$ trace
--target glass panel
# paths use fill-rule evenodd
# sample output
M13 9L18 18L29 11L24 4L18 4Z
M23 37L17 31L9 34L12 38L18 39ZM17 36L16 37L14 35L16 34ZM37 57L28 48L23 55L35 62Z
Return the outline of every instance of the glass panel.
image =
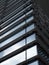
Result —
M21 53L5 61L1 63L0 64L1 65L15 65L19 63L24 61L25 59L25 51Z
M28 22L29 22L33 20L35 18L33 16L29 18L25 21Z
M1 57L2 57L16 50L25 45L25 39L21 41L10 47L0 53Z
M37 55L37 46L36 46L29 48L27 51L27 59L28 59L36 55Z
M27 28L27 32L33 29L34 29L34 24L33 24L28 27Z
M35 34L30 35L32 36L27 37L27 43L29 43L35 40L36 40L36 38Z
M3 55L4 54L0 52L0 59Z
M9 34L14 31L20 27L25 24L25 21L24 22L17 26L12 29L4 34L0 37L1 39ZM34 18L32 17L31 17L27 19L26 22L28 22L32 20ZM33 29L31 27L28 28ZM34 28L34 25L33 26Z
M13 22L7 26L2 29L1 32L11 26L17 23L17 21L18 21L24 17L26 15L23 15L23 16L17 19ZM23 23L24 23L24 22L23 21ZM20 25L21 25L21 24L20 23ZM18 24L18 26L19 26L19 25ZM16 25L16 27L17 27L17 26Z
M26 15L31 14L33 11L33 9L31 10L30 11L26 13Z
M23 30L17 34L16 34L8 39L1 43L1 47L2 47L10 42L15 39L24 34L25 34L25 29Z
M4 34L0 37L1 39L9 34L14 31L26 23L24 22L19 25L15 27L9 31Z
M36 62L35 60L35 62L34 62L27 65L39 65L37 60Z

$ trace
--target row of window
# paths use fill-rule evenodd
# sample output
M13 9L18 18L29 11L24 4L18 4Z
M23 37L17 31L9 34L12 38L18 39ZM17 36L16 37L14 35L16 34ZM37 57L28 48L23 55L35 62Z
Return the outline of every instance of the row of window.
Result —
M21 3L21 6L17 8L15 9L17 10L15 10L5 17L0 21L4 21L4 23L0 26L3 28L7 26L8 25L14 21L12 20L15 20L25 14L30 10L32 9L32 3L31 5L30 0L27 0L29 1L25 1L27 2L22 5ZM16 7L17 7L17 6L16 5Z
M32 9L32 5L31 2L30 2L31 0L27 0L26 2L29 3L24 6L24 8L22 7L22 8L20 8L21 11L19 11L20 12L14 15L14 16L7 20L7 21L4 20L6 22L2 24L2 27L3 29L0 31L5 33L1 33L1 37L0 36L1 40L2 40L7 37L6 36L8 36L9 35L9 37L3 41L1 42L0 47L2 47L5 46L6 44L8 44L16 39L34 29L35 28L35 25L32 20L34 19L34 16L32 16L33 15L33 9ZM38 53L37 53L37 45L33 46L28 49L27 49L26 50L6 60L6 61L4 61L2 63L0 63L0 65L6 65L7 64L7 65L16 65L24 61L26 61L26 59L28 60L29 59L37 55ZM36 36L35 33L29 35L29 36L24 39L14 44L15 44L0 52L0 58L4 58L7 55L30 43L30 42L32 42L36 40ZM23 30L21 30L20 32L16 33L14 31L17 31L20 27L23 26L27 24L28 26L25 29L23 28ZM36 61L27 65L32 65L33 64L33 65L38 65L38 61ZM24 0L20 3L19 5L17 5L17 8L21 3L23 4L24 3ZM17 24L19 21L22 21L22 22L17 25ZM11 36L10 36L10 33L11 33ZM13 32L14 34L12 35ZM12 12L13 10L11 10ZM25 19L23 20L23 18ZM6 25L5 23L7 23ZM29 22L30 24L28 24ZM25 18L25 17L27 17ZM13 21L13 20L15 20ZM30 22L32 22L30 23ZM19 0L20 1L20 0ZM14 4L15 5L15 4ZM9 8L10 9L10 8ZM19 9L18 10L19 10ZM22 10L21 9L22 9ZM12 16L12 15L11 15ZM10 16L9 16L10 17ZM23 21L22 20L23 20ZM31 24L32 23L32 24ZM4 24L5 24L5 25ZM5 31L5 32L4 32Z
M39 65L37 60L36 62L35 60L35 62L34 62L27 65Z
M1 65L7 65L5 64L9 65L12 64L10 65L15 65L26 60L26 57L25 56L27 55L27 60L28 59L36 55L37 55L37 46L33 46L35 47L32 47L28 49L25 51L24 51L21 53L17 55L16 55L9 59L1 63ZM27 52L27 54L24 52L28 51ZM5 52L8 53L8 52L9 51ZM35 64L37 63L32 63ZM17 47L16 46L16 48L17 48ZM12 50L13 50L13 49L12 48ZM3 54L4 54L4 53L3 52ZM30 64L29 63L29 65L30 65Z
M35 28L34 24L30 25L30 26L26 28L26 32L25 33L25 29L14 35L8 39L1 43L0 47L2 47L10 42L15 39L19 37L27 32L28 32L33 29ZM14 30L15 29L12 30L8 32L6 33L8 33ZM21 26L23 24L25 23L23 23L18 26ZM16 28L17 28L17 27L16 26Z
M26 21L24 21L18 25L14 27L13 27L13 29L10 30L4 34L5 34L1 35L1 37L0 37L2 39L3 37L11 33L12 32L24 25L24 24L28 23L34 19L33 16L29 17ZM16 21L14 21L15 24L17 23L17 20ZM12 24L13 26L14 24ZM11 27L11 25L9 27ZM31 12L31 11L30 11ZM23 17L24 17L24 16ZM21 19L21 18L20 18ZM19 19L18 19L19 20ZM16 22L16 23L15 22ZM7 28L7 27L6 27ZM4 32L4 31L3 32Z
M18 49L24 46L24 45L29 43L35 40L36 40L36 38L35 34L32 34L32 35L21 41L12 46L1 52L0 53L2 56L0 57L2 57ZM5 43L6 42L7 42L6 40L3 44L2 47ZM17 35L13 38L11 39L14 39ZM10 40L9 38L8 43ZM28 42L25 42L26 41Z

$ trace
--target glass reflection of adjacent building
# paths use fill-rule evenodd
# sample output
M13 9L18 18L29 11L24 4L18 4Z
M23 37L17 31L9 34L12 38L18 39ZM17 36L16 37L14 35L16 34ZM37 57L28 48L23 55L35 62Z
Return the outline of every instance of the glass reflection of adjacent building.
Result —
M0 55L0 59L1 57L0 63L1 61L0 65L44 65L46 63L48 64L49 62L48 52L47 53L47 55L45 51L46 50L42 50L46 48L47 49L49 49L45 46L46 47L42 46L44 43L44 42L42 42L43 44L40 45L43 47L39 47L41 46L37 44L40 43L41 43L40 40L41 42L40 36L37 32L38 27L41 31L40 27L37 26L39 26L38 23L35 23L38 21L36 17L38 15L37 11L39 10L36 11L37 8L35 6L34 0L5 0L7 1L1 1L3 5L3 2L5 3L5 9L2 11L4 11L1 16L1 27L0 36L1 34L0 39L0 44L1 42L0 47L1 47L0 52L1 50ZM43 58L39 58L39 55L43 56L41 57ZM42 24L40 21L40 26ZM44 58L44 61L41 59ZM46 62L45 61L46 58ZM39 43L38 41L39 40Z

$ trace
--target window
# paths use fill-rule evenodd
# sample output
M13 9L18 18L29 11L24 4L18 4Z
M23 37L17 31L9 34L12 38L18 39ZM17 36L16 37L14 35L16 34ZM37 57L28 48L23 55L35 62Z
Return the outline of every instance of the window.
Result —
M27 44L35 40L35 34L32 34L32 35L26 38L27 42L25 42L25 39L21 41L10 47L0 53L1 54L1 58L2 57L18 49L26 44ZM9 38L8 42L6 40L4 43L7 42L5 43L7 44L10 40L11 41L14 39L18 37L23 34L24 34L25 30L24 29L21 33L17 33L19 34L14 36L11 38L11 40ZM1 46L5 45L6 44L4 44ZM34 47L33 46L33 48L34 48Z
M27 43L29 43L35 40L36 40L36 38L35 34L30 35L32 36L27 37Z
M25 39L21 41L12 46L1 52L0 53L1 57L3 57L8 54L20 48L25 45Z
M27 26L27 32L35 28L33 23L32 26L31 24L28 28Z
M0 64L1 65L15 65L21 62L25 61L25 51L21 53L5 61L1 63Z
M35 62L34 62L27 65L39 65L37 60L36 62L35 60Z
M36 46L29 48L27 51L27 59L28 59L36 55L37 55L37 46Z
M26 19L26 22L29 22L35 18L32 16L30 18L29 17L27 21Z
M5 64L9 65L13 65L17 64L26 60L25 57L26 59L25 54L26 56L25 51L21 53L15 56L14 56L11 58L1 63L1 65L5 65ZM27 59L32 58L32 57L37 55L37 46L33 46L35 47L32 47L26 50L27 52ZM9 52L7 51L6 51L7 54ZM2 53L3 55L4 53L4 52ZM13 49L12 48L12 50L13 50ZM32 63L31 62L31 64L32 64ZM29 63L29 65L30 65L30 64Z
M1 43L1 47L3 47L5 45L9 43L20 36L24 34L25 34L25 29L20 32L14 35L8 39Z
M19 28L26 23L24 22L20 24L9 31L4 34L0 37L1 39L14 31Z

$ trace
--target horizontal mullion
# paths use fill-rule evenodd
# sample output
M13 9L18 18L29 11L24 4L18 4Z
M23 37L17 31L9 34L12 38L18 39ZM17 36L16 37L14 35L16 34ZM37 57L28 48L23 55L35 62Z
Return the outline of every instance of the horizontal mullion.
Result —
M3 38L0 39L0 43L14 35L21 31L32 24L34 21L33 19L31 22L30 20L30 22L25 24L14 31L3 37L1 36Z
M26 65L36 61L37 59L38 61L38 55L35 56L22 62L16 65Z
M6 2L9 4L5 7L10 7L11 6L17 2L19 2L19 0L18 1L14 0L10 2Z
M49 31L47 24L49 24L43 21L45 20L42 20L41 16L39 16L41 21L39 22L44 26L42 27L47 28L45 29Z
M43 41L42 37L38 35L37 36L37 40L40 40L37 42L40 42L40 44L44 44L44 46L48 49L46 50L49 51L49 47L45 41ZM48 53L49 53L49 52L48 52Z
M14 1L12 0L8 0L7 4L8 3L9 4Z
M45 24L43 20L41 20L41 22L40 22L44 28L45 28L48 33L49 33L49 29L47 25L46 26L46 22ZM41 23L42 21L44 23Z
M49 24L49 19L40 7L41 6L37 5L38 9L39 17L41 17L41 19L42 19L44 23Z
M4 4L0 5L0 10L2 10L4 8Z
M29 6L27 7L18 13L14 16L9 19L4 23L1 25L1 28L3 28L8 25L16 19L17 19L21 16L25 14L24 12L26 11L26 13L29 12L25 10L28 10ZM30 8L30 10L31 10L31 9Z
M46 38L47 40L49 40L49 34L43 28L41 29L41 33L44 35L45 38ZM41 26L42 27L42 26ZM40 29L40 28L39 29Z
M43 24L45 23L42 24L44 28L47 32L48 34L49 32L49 26L48 28L49 23L45 24L47 23Z
M39 30L41 29L37 28L37 36L38 34L49 47L49 40L44 36L46 35L42 35L44 34Z
M13 52L5 56L0 59L0 62L2 62L18 54L26 50L31 47L35 46L37 44L36 40L22 47L17 50L16 50Z
M28 1L21 6L8 15L1 20L2 21L6 21L7 20L19 12L25 8L24 6L27 4L27 5L31 5L27 3L30 3Z
M32 34L36 33L36 28L22 35L9 43L4 46L0 48L0 52L4 50L13 45L24 39Z
M42 18L43 16L44 20L43 18L44 22L48 23L49 23L48 20L49 22L49 18L45 15L47 14L44 15L44 12L39 9L40 11L39 12Z
M0 15L2 12L4 7L3 6L1 10L0 8Z
M15 4L14 4L6 10L5 9L5 13L6 11L5 16L9 14L19 7L24 4L23 0L22 2ZM19 4L19 5L18 6L18 4Z
M45 27L49 28L47 26L48 23L49 26L49 22L45 21L41 15L39 15L39 16L44 23L45 23Z
M37 55L29 59L27 59L27 60L22 62L16 65L25 65L29 64L38 60L39 61L43 63L44 64L48 65L47 61L46 63L45 60L46 59L42 59L44 58L38 55Z
M28 1L29 1L30 2L32 0L27 0L27 1L23 0L24 1L21 0L19 0L12 3L13 4L10 3L7 7L6 11L7 11L13 7L17 5L18 7L18 3L20 5L21 4L22 5ZM10 8L10 6L11 6L11 7Z
M43 43L41 39L38 38L38 46L39 46L45 51L47 55L49 55L49 51L45 44Z
M14 0L8 0L7 4L8 2L8 4L12 2Z
M21 22L22 21L33 14L32 13L31 11L28 15L27 13L21 16L20 19L22 16L23 18L19 20L18 19L20 18L17 19L18 21L15 22L15 21L9 25L2 29L1 28L0 35L2 35L3 34L10 29L11 29L17 25L17 22ZM10 27L10 28L9 29L9 27Z
M26 17L28 17L28 15L27 15L22 19L21 19L13 24L10 25L0 31L0 36L1 36L10 30L16 26L17 26L25 21Z
M40 30L41 28L41 30L45 36L49 39L49 34L45 29L40 22L37 22L36 25Z
M11 24L0 31L0 36L2 36L2 35L10 30L16 26L17 26L25 21L25 18L27 21L26 17L29 18L31 15L28 16L27 14L26 16L14 23ZM33 20L33 19L32 18L32 20Z
M12 8L15 9L12 7L16 7L14 6L18 7L16 5L21 4L19 3L23 4L23 0L22 3L21 2L21 0L17 1L19 2L16 2L9 7L7 7L5 11L7 12L11 10L10 9L12 10Z
M44 64L49 65L49 64L42 56L38 55L38 58L40 62L41 60Z
M41 11L39 11L39 15L40 17L43 21L44 22L47 24L49 24L49 22L47 21L49 21L46 17L44 18L43 19L44 15ZM45 18L46 18L46 19L45 20Z

